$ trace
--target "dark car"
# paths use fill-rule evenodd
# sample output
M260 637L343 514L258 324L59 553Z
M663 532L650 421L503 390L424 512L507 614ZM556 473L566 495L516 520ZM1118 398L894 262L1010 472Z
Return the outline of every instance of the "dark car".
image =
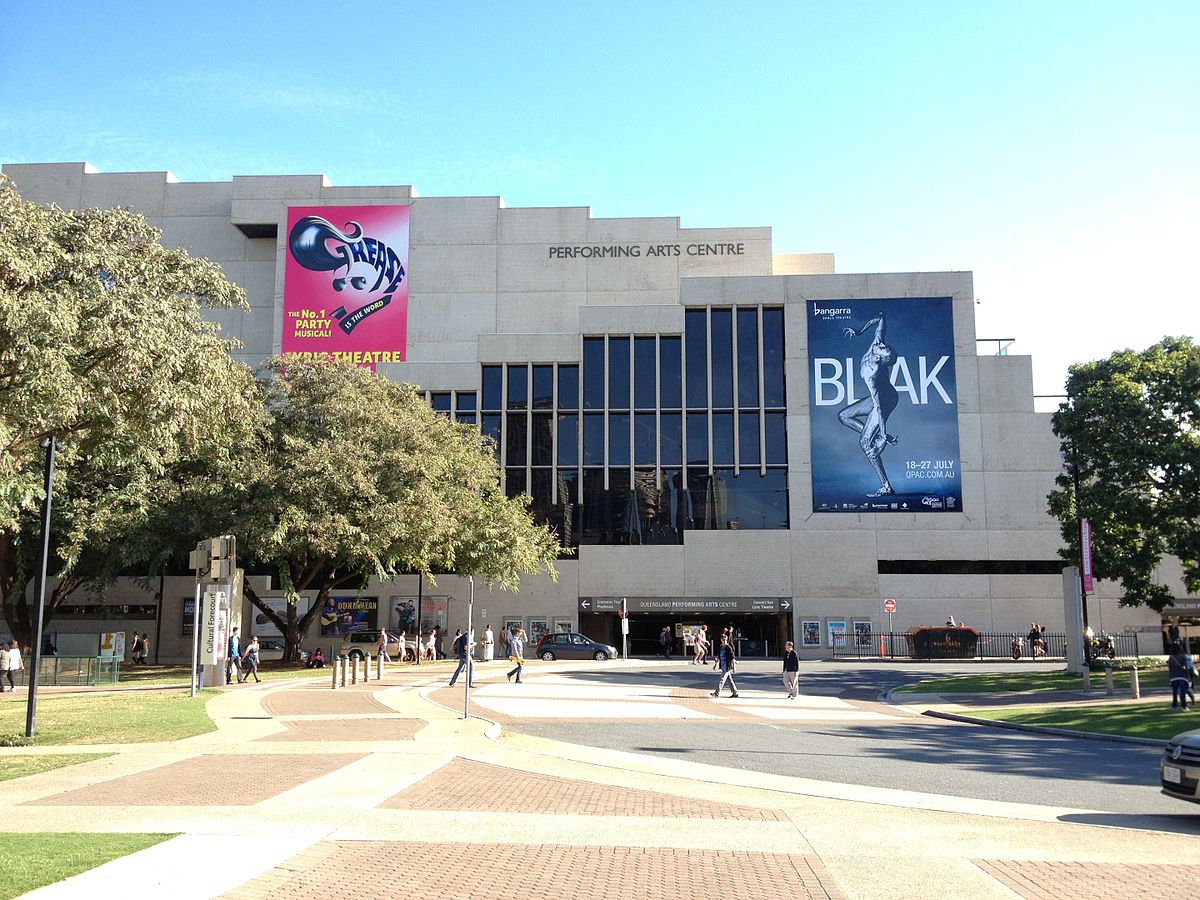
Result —
M535 655L548 662L560 659L591 659L602 661L617 657L616 647L591 640L582 634L568 632L547 633L539 639Z
M1161 786L1163 794L1183 800L1200 803L1200 730L1192 730L1176 735L1168 741L1160 766Z

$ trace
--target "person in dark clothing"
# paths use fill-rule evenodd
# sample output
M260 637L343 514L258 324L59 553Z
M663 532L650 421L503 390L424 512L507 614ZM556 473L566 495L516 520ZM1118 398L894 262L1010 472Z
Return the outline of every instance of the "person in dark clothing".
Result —
M670 627L665 625L659 636L660 650L660 654L666 659L670 659L673 640Z
M712 697L719 697L722 689L728 681L731 692L731 696L735 698L739 696L733 677L736 670L736 658L733 647L728 637L723 637L718 653L718 658L722 673L717 689L712 693Z
M798 692L798 677L799 659L794 649L793 642L789 641L785 643L785 653L783 663L783 682L788 695L789 699L796 699Z
M1180 644L1174 643L1170 647L1171 653L1168 659L1168 673L1172 694L1171 709L1181 708L1185 711L1188 707L1188 692L1191 686L1192 665L1190 658L1184 653Z
M458 629L453 642L452 648L458 660L458 664L449 682L449 686L454 686L459 676L465 668L467 672L468 685L473 687L473 662L471 658L470 650L474 645L469 640L469 636Z
M259 644L257 636L253 636L250 642L241 658L242 664L238 680L239 684L247 682L252 674L256 683L261 681L257 674L259 663Z

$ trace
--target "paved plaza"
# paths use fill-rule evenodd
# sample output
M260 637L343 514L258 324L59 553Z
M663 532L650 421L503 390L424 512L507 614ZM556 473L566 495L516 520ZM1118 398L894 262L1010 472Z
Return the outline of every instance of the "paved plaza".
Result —
M747 679L737 700L711 698L711 673L686 666L687 664L528 664L523 685L504 680L505 663L478 667L471 719L463 719L463 686L445 687L446 672L406 667L370 683L334 690L322 682L273 682L225 689L207 705L218 730L171 744L14 748L3 753L113 751L113 756L5 783L8 831L178 832L180 836L38 891L32 897L114 896L130 892L184 898L423 896L474 898L570 898L955 897L1187 897L1200 874L1200 842L1192 835L1082 824L1090 811L836 783L585 746L519 733L516 723L561 720L604 725L616 721L789 723L811 729L854 720L901 728L926 726L905 710L826 689L789 700L763 679Z

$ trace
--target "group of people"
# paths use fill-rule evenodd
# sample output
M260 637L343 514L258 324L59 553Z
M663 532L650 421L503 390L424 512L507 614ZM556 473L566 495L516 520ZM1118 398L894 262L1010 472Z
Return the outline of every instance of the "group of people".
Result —
M1182 644L1176 642L1169 645L1168 668L1168 677L1172 692L1171 708L1187 710L1189 703L1195 703L1194 682L1197 671L1194 658L1188 653Z
M262 682L258 675L259 661L259 639L254 635L244 649L241 646L238 627L233 627L227 645L226 684L232 684L235 677L239 684L246 683L252 675L256 683Z
M1030 652L1033 657L1046 656L1048 645L1045 625L1040 626L1036 623L1032 623L1027 636Z
M134 631L132 637L130 648L130 662L137 665L148 665L147 661L150 647L150 642L148 633L144 634Z
M474 686L474 648L478 645L473 639L474 635L465 633L457 628L452 646L458 664L449 682L449 686L454 686L465 669L469 686ZM516 665L506 674L507 680L522 684L523 656L527 635L522 627L516 626L505 631L505 656ZM494 635L490 623L485 627L483 643L484 661L489 662L494 659Z

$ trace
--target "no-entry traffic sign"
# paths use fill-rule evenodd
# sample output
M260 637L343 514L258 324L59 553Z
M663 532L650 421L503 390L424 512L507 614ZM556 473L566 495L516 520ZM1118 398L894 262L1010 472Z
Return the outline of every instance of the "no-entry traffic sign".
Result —
M886 612L890 614L896 610L896 601L891 598L886 598L883 605Z

